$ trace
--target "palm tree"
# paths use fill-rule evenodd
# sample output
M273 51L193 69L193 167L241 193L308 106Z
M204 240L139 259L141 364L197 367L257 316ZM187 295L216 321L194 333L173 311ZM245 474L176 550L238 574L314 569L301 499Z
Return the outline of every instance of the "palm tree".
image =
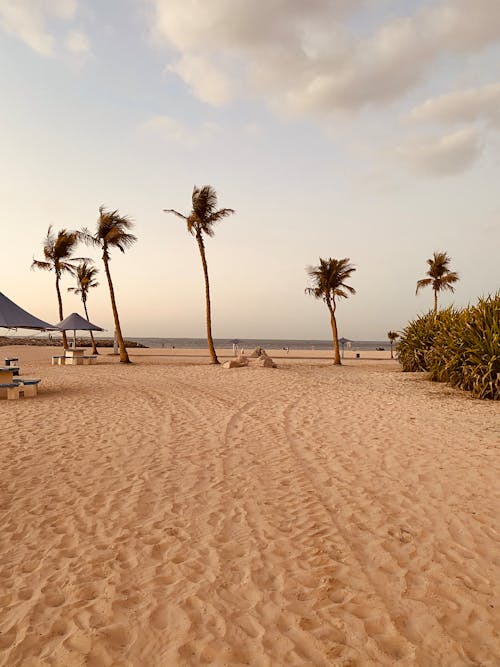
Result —
M417 282L416 295L421 288L431 285L434 292L434 313L437 314L437 298L438 292L447 290L454 292L453 284L459 280L458 273L449 270L449 263L451 259L446 252L434 252L433 257L426 260L429 267L427 274L430 277L422 279Z
M77 266L75 262L80 261L85 258L78 258L72 257L72 253L79 240L79 233L75 231L69 231L63 228L55 235L51 226L49 226L46 237L43 243L44 260L37 260L33 259L31 266L32 270L37 269L49 271L54 271L56 289L58 304L59 320L63 321L63 307L60 286L60 281L63 273L67 272L74 276ZM63 330L62 335L64 350L68 347L66 334Z
M87 320L89 320L87 308L87 302L89 289L97 287L100 284L95 280L98 270L93 264L92 260L85 259L77 266L76 271L77 287L72 287L68 288L68 292L72 292L81 296L81 298ZM92 342L92 354L98 355L98 353L94 337L91 330L90 334Z
M319 258L320 266L307 267L306 270L313 282L313 286L305 289L306 293L324 301L327 305L330 315L334 346L334 365L341 365L337 327L335 315L337 298L348 298L349 294L356 294L355 289L345 283L356 269L350 262L349 258L339 259L325 259Z
M87 229L82 229L81 236L84 241L101 249L103 262L108 283L117 339L120 351L120 363L131 363L125 345L121 330L113 285L109 268L110 254L110 248L117 248L123 253L136 242L137 237L128 232L133 226L132 221L126 216L120 216L118 210L109 211L102 206L99 209L99 216L97 222L97 230L93 236Z
M164 212L173 213L187 223L188 232L196 238L201 258L205 283L207 340L211 358L213 364L219 364L213 342L211 327L211 310L209 280L203 235L214 236L214 224L220 220L234 213L233 209L227 208L216 210L217 204L217 195L215 189L208 184L200 188L194 187L192 195L192 212L186 216L172 209L165 209Z
M387 334L388 338L390 342L391 355L391 359L393 359L393 342L399 337L399 333L393 331L389 331Z

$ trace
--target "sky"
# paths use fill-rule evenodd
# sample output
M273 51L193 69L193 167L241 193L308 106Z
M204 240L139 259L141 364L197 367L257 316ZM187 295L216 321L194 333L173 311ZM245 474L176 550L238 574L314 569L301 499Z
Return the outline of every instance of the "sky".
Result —
M193 186L213 185L220 207L234 208L236 213L221 222L206 243L211 289L214 337L328 339L331 335L327 306L303 293L309 284L306 269L321 258L349 258L356 268L350 281L357 293L337 306L339 335L356 340L380 340L432 306L432 290L414 291L434 251L446 251L460 277L455 293L441 295L439 304L463 306L500 288L500 203L498 192L500 157L500 1L492 0L108 0L0 0L0 217L2 248L0 291L37 316L52 323L59 321L53 273L30 271L32 259L43 259L42 244L48 229L94 229L100 204L132 217L138 242L124 254L114 251L110 264L124 336L201 337L205 335L204 284L198 248L181 220L162 212L166 207L189 213ZM112 332L113 323L107 286L98 251L81 246L75 254L95 259L101 285L88 296L89 319ZM63 280L64 315L83 309L78 297L66 291L75 281L68 275Z

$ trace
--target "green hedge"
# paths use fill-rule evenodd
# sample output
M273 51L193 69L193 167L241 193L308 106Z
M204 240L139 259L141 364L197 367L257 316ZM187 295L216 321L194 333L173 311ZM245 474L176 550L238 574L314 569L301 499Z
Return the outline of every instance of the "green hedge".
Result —
M431 379L435 381L448 382L452 385L471 392L474 397L485 399L500 400L500 293L477 301L477 305L462 309L449 308L435 314L430 312L409 323L402 333L398 348L398 357L404 371L428 371Z

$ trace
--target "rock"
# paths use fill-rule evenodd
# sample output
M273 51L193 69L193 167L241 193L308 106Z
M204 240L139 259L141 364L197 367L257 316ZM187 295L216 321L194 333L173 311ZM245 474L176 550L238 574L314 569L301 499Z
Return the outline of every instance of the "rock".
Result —
M266 355L267 356L262 356L258 359L256 361L256 365L267 368L276 368L277 366L271 358Z
M233 359L226 361L222 364L223 368L234 368L245 367L249 365L270 368L275 368L277 367L273 360L272 360L262 348L257 347L248 357L242 354Z
M241 366L236 359L232 359L224 362L223 361L222 367L227 369L240 367Z
M223 368L235 368L244 367L248 366L248 358L243 355L241 355L235 359L231 359L226 361L222 364Z

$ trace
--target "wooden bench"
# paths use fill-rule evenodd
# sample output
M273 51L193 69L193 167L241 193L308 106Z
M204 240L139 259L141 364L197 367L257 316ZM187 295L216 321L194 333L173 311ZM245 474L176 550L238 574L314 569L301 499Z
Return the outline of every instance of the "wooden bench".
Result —
M52 365L64 365L65 363L66 358L65 355L55 355L53 356L52 357Z

